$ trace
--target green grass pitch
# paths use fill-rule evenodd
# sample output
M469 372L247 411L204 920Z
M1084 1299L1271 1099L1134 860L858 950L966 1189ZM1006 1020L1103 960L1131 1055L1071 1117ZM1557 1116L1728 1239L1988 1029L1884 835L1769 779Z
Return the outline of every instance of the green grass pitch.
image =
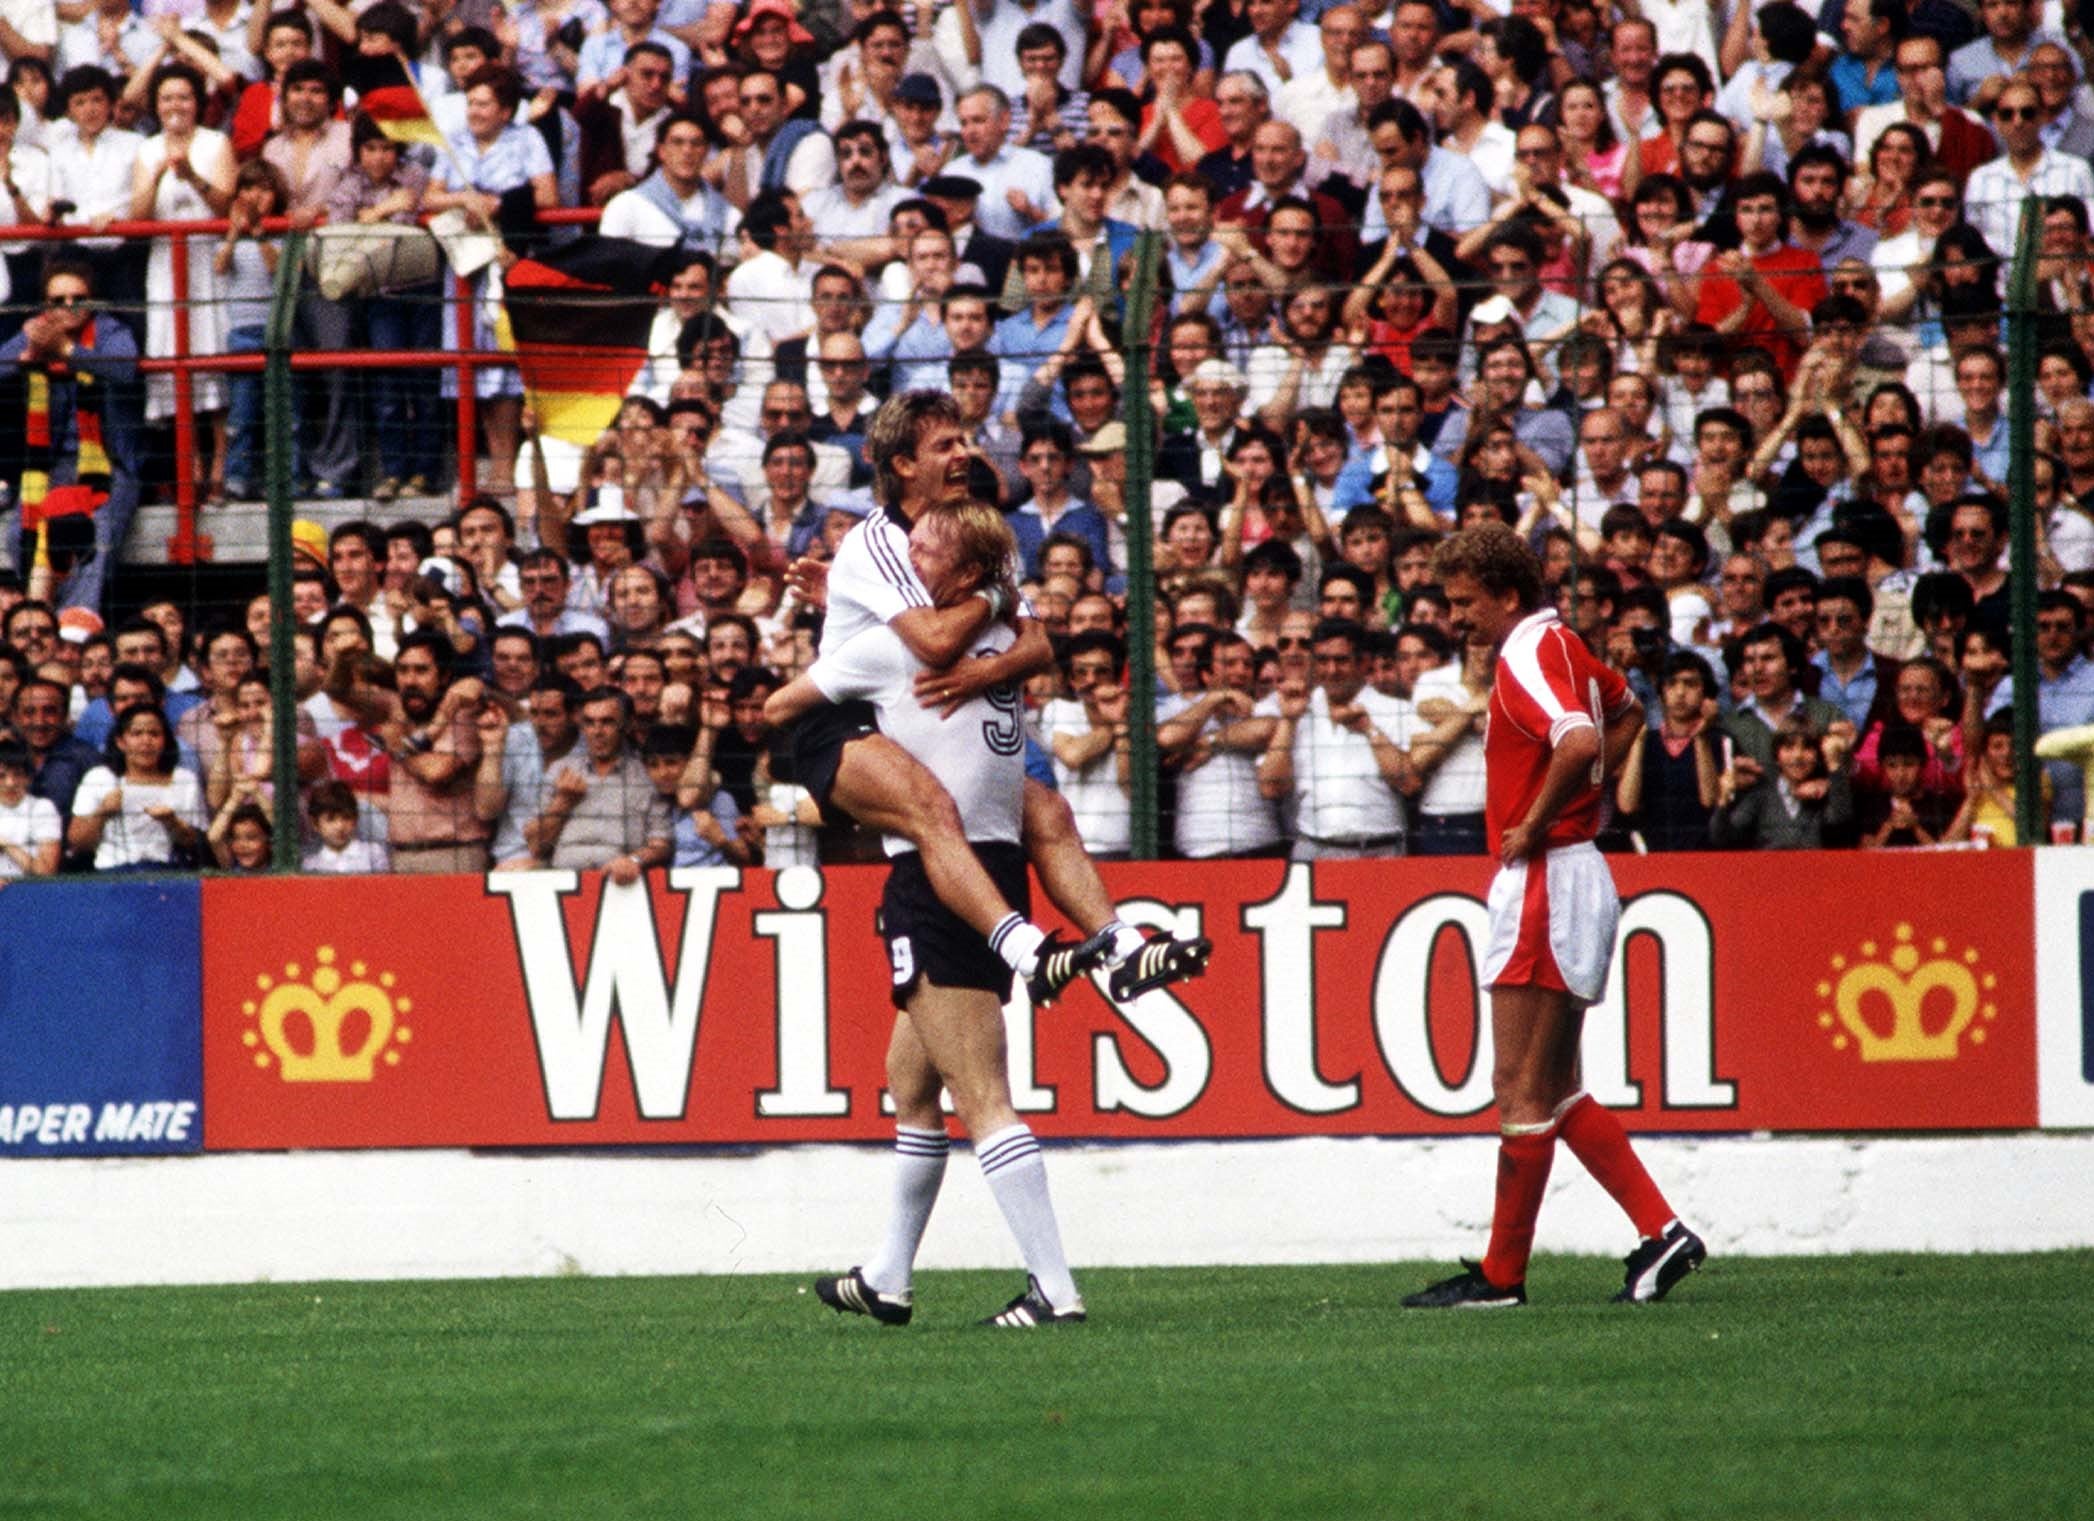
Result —
M1656 1308L1608 1305L1620 1268L1594 1258L1539 1258L1522 1312L1402 1313L1394 1299L1446 1265L1107 1271L1083 1275L1094 1321L1081 1329L1002 1334L971 1325L1017 1289L1017 1273L935 1273L919 1280L916 1324L898 1331L827 1312L797 1278L765 1277L294 1285L0 1294L0 1517L415 1518L827 1517L921 1521L1115 1517L1522 1517L2050 1518L2094 1515L2094 1252L2032 1256L1720 1259Z

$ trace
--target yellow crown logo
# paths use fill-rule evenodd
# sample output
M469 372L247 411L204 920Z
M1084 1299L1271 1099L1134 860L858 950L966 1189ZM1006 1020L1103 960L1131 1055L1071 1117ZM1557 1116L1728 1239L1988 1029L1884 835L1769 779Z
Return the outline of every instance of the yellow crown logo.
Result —
M1862 1062L1954 1060L1965 1033L1974 1046L1986 1040L1986 1024L1998 1018L1998 1006L1989 996L1996 989L1996 977L1980 968L1978 952L1971 947L1952 957L1948 940L1935 936L1928 945L1933 959L1923 959L1910 923L1895 926L1896 945L1879 961L1876 941L1862 942L1858 963L1839 953L1830 958L1831 969L1840 976L1817 983L1816 994L1831 1005L1818 1010L1817 1024L1832 1033L1833 1048L1843 1050L1857 1044ZM1929 999L1948 1003L1946 1018L1928 1013ZM1871 998L1880 1000L1883 1008L1864 1011Z
M284 1082L371 1082L379 1060L392 1067L401 1061L400 1047L412 1041L412 1031L399 1020L412 1010L411 1000L391 993L396 979L389 971L370 981L365 962L351 961L346 980L333 947L321 946L309 979L296 962L284 965L282 982L264 972L255 979L262 998L243 1002L243 1013L255 1023L241 1035L258 1069L277 1065Z

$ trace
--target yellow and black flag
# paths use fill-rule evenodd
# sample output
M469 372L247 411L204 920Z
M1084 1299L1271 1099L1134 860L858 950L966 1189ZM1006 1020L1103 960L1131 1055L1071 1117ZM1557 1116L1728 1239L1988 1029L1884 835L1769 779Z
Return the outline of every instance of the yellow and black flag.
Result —
M611 424L648 356L650 334L665 291L674 251L627 239L589 237L518 260L504 274L504 347L513 352L541 431L585 448L594 443Z

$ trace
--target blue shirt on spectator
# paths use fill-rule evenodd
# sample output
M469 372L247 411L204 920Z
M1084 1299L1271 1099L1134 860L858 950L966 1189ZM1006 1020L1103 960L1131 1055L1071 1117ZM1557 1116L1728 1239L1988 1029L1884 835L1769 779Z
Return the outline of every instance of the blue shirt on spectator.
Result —
M1817 696L1838 708L1855 726L1858 734L1866 725L1867 717L1878 695L1879 683L1876 659L1865 656L1859 669L1849 681L1842 682L1833 670L1827 652L1821 651L1812 657L1812 663L1821 673Z
M704 839L699 833L694 815L690 810L677 809L673 832L674 867L711 866L730 864L722 850ZM715 789L709 811L730 839L735 835L743 812L725 787Z

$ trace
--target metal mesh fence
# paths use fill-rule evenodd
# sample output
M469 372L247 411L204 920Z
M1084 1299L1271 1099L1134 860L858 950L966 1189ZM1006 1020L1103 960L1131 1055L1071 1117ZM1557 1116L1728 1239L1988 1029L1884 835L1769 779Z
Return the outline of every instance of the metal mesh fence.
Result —
M2041 244L2033 198L2016 282L1948 233L1910 257L1749 249L1756 228L1682 240L1655 201L1593 215L1540 201L1454 236L1425 226L1400 179L1356 222L1284 207L1246 227L1100 236L1094 247L1026 246L992 290L965 257L928 258L912 239L824 239L793 264L739 241L663 280L640 364L586 442L555 429L508 347L501 270L520 247L462 279L418 227L350 238L223 223L117 228L93 245L11 255L9 410L25 443L8 463L10 602L0 669L27 790L58 811L62 868L353 871L788 863L869 856L874 842L821 820L762 704L813 660L822 614L788 566L822 559L877 505L864 437L881 395L924 386L954 395L976 451L975 493L1005 508L1020 547L1022 588L1057 653L1021 694L1028 748L1098 856L1329 856L1483 852L1482 719L1491 667L1463 653L1429 569L1432 544L1463 522L1499 517L1529 536L1563 616L1629 676L1655 722L1611 792L1608 842L1620 849L2032 839L2076 824L2083 796L2067 740L2044 783L2028 759L2048 722L2030 702L2005 764L1986 756L2010 646L2016 691L2055 684L2034 599L2094 570L2045 531L2094 477L2094 405L2066 347L2088 312L2086 257ZM71 479L84 419L109 460L82 500L49 489ZM2035 637L2010 641L1986 611L2019 590ZM1748 635L1800 667L1757 690ZM1786 773L1786 718L1807 720L1810 762ZM2017 207L1987 204L1950 214L2009 227ZM90 319L59 361L51 335L66 316ZM7 858L23 872L47 864L26 833ZM1917 733L1922 785L1892 784ZM541 247L599 237L562 224Z

